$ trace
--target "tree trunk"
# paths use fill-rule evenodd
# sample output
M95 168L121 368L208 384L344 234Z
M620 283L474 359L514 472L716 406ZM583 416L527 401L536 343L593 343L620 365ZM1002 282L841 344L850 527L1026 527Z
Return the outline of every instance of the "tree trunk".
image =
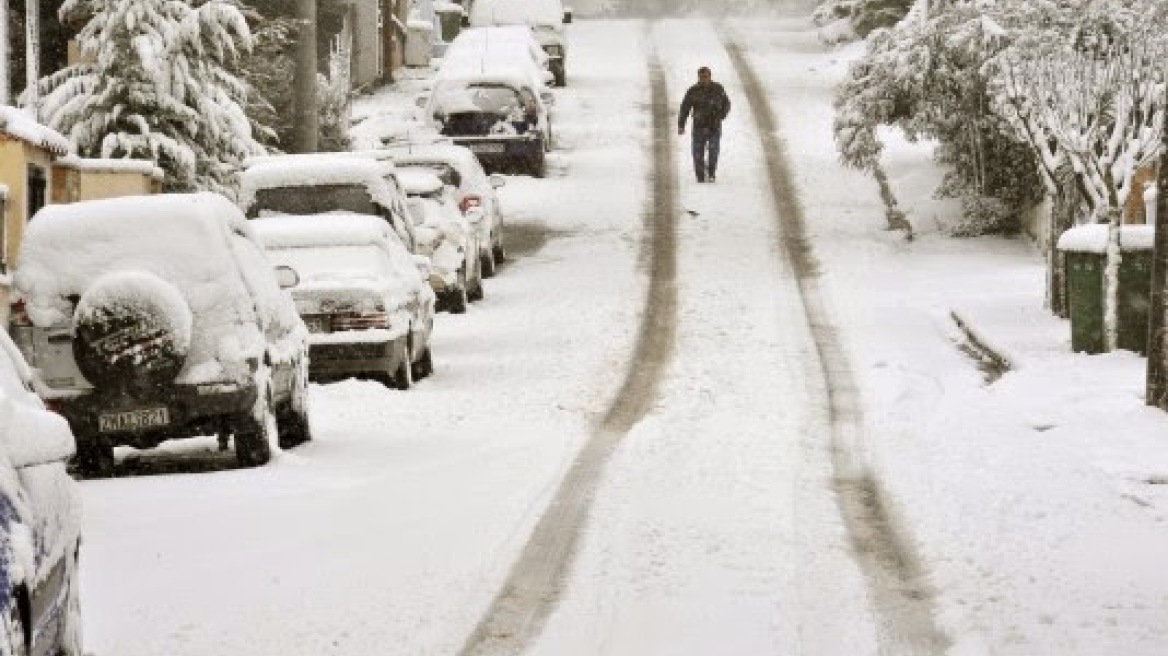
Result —
M1119 319L1118 307L1119 297L1119 273L1122 260L1122 253L1120 239L1121 231L1122 211L1120 207L1110 206L1106 209L1108 236L1105 258L1104 279L1104 347L1106 352L1115 351L1118 347Z
M295 121L294 142L293 147L296 153L309 153L318 151L318 136L319 130L317 100L317 54L316 33L317 13L316 0L297 0L297 15L299 31L296 50L294 92Z
M11 105L11 91L10 72L11 52L9 36L9 23L10 17L9 0L0 0L0 105Z
M382 56L382 77L381 81L385 84L393 84L395 80L393 74L395 54L395 32L396 28L394 18L395 0L380 0Z
M1069 309L1066 292L1066 258L1057 248L1058 241L1063 233L1076 225L1078 212L1082 210L1078 188L1073 184L1059 184L1052 203L1050 221L1050 236L1048 266L1048 296L1052 313L1061 318L1069 318Z
M1166 341L1166 333L1168 305L1165 296L1168 291L1168 126L1162 136L1162 146L1157 181L1159 192L1156 200L1154 257L1149 314L1149 334L1145 403L1168 411L1168 345Z
M40 37L40 5L39 0L26 0L25 20L26 34L26 87L27 101L26 106L33 119L39 121L39 85Z

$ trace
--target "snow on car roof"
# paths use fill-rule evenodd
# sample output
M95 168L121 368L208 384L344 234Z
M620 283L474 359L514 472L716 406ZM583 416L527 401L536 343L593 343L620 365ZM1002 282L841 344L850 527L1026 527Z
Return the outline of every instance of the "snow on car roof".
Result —
M418 169L403 169L398 172L398 179L403 188L408 194L419 195L431 194L442 190L444 184L434 172Z
M531 24L552 25L561 25L563 20L562 3L558 0L476 0L470 11L470 19L473 25Z
M226 244L231 230L253 239L254 234L239 208L223 196L207 192L194 194L166 194L151 196L132 196L45 206L27 224L14 283L28 299L30 315L37 324L46 325L66 319L71 311L64 299L83 293L92 281L107 272L130 269L148 271L178 285L186 293L207 297L203 299L188 298L192 303L214 305L234 293L230 288L237 277L223 275L237 267Z
M367 215L337 212L328 214L268 217L252 222L256 235L267 249L281 249L338 246L356 246L382 243L389 238L390 227L383 219Z
M289 187L308 187L320 185L364 185L374 201L386 207L393 206L393 196L383 177L388 171L388 162L376 160L367 156L356 156L341 154L314 154L310 156L274 157L270 160L258 161L240 175L241 193L241 204L248 208L254 203L256 190Z
M383 149L361 149L363 150L332 152L283 154L252 156L244 159L242 164L244 169L249 169L262 164L268 164L284 162L307 161L318 161L322 159L357 157L361 157L382 162L383 166L393 168L392 155Z
M476 42L493 39L527 41L537 43L534 34L529 26L525 24L512 24L510 25L491 25L478 27L464 28L452 42L453 46L461 41L472 41Z

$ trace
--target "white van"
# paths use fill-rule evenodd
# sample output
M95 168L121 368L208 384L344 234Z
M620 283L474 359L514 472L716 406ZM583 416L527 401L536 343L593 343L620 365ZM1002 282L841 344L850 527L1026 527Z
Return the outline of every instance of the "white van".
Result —
M484 27L500 25L529 25L538 41L551 60L550 65L556 86L566 86L566 60L568 47L564 24L572 22L572 11L563 7L561 0L473 0L468 11L468 22L471 27Z

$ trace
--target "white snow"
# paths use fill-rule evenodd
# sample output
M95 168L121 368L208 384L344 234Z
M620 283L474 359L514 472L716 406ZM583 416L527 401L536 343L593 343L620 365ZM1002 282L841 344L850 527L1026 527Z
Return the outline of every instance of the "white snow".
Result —
M261 469L87 482L85 602L88 645L98 654L455 654L486 608L560 480L623 381L645 289L648 107L647 54L657 51L675 103L700 64L709 64L736 102L725 128L717 185L693 183L686 139L676 141L683 209L679 224L678 331L674 357L650 414L621 441L605 473L559 605L528 654L807 654L822 656L875 654L878 626L832 491L831 453L817 369L790 267L781 259L759 136L714 23L582 21L573 26L572 85L557 92L557 150L549 154L550 178L509 177L503 195L512 259L487 285L487 298L462 317L439 317L434 336L435 375L404 394L358 380L311 388L316 439ZM875 182L841 166L832 142L832 90L859 49L825 50L806 20L727 21L769 89L820 268L820 284L862 389L865 450L892 513L919 557L953 656L1159 656L1168 642L1168 452L1168 417L1143 405L1144 360L1126 351L1096 357L1070 353L1068 324L1043 310L1044 269L1040 253L1023 238L953 239L943 232L956 218L954 203L930 198L940 175L926 145L888 136L884 163L918 236L911 244L886 230ZM361 140L377 144L380 130L402 124L425 80L412 79L357 102ZM1014 367L992 383L958 347L954 314ZM164 448L157 459L215 463L214 441Z
M127 158L85 158L74 155L68 155L54 161L54 165L81 171L103 173L107 172L126 173L135 173L161 180L164 176L164 172L153 161L147 160Z
M471 25L477 26L519 24L536 25L561 25L563 17L563 8L560 0L477 0L471 7L469 14Z
M1108 224L1088 224L1074 227L1064 232L1058 241L1057 247L1063 251L1105 254L1108 243ZM1123 250L1152 250L1154 244L1155 232L1154 225L1122 225L1120 229L1120 243Z
M171 337L175 351L185 356L190 345L192 324L192 314L187 301L175 286L151 273L138 270L121 270L102 275L90 284L80 296L74 314L74 326L80 321L90 317L103 310L114 311L128 311L150 323L151 327L161 328Z
M46 149L59 156L64 155L74 149L72 143L65 137L58 132L37 122L29 115L28 110L0 104L0 131L36 146Z
M385 207L393 206L393 197L383 177L391 170L384 164L364 157L340 156L332 157L326 156L259 158L240 175L241 192L240 203L242 207L250 207L255 201L255 195L258 190L325 185L351 184L364 186L373 200Z

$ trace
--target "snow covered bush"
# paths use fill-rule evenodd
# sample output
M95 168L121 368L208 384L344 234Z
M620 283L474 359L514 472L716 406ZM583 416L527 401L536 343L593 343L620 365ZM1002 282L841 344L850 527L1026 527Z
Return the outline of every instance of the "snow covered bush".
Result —
M882 147L876 133L879 126L897 126L910 140L929 139L938 142L937 157L951 171L937 194L960 199L969 212L954 230L961 235L1016 230L1021 214L1040 198L1042 191L1027 143L1018 138L1000 115L994 112L985 65L1005 44L998 26L985 18L983 2L952 2L931 14L921 5L896 26L871 32L865 56L855 64L836 94L835 138L843 163L857 168L875 170ZM991 220L985 209L995 208Z
M813 21L820 26L827 26L845 20L858 37L866 37L876 29L892 27L907 15L914 0L825 0L818 5L813 13Z
M244 158L266 152L255 137L265 130L249 119L242 106L247 102L248 86L235 73L241 54L252 47L252 37L241 11L224 0L210 0L196 7L182 0L67 0L60 10L64 14L79 7L91 16L77 38L88 60L62 70L42 80L42 116L50 126L72 138L82 156L147 158L155 161L166 173L164 186L168 191L211 190L233 196L238 165Z

